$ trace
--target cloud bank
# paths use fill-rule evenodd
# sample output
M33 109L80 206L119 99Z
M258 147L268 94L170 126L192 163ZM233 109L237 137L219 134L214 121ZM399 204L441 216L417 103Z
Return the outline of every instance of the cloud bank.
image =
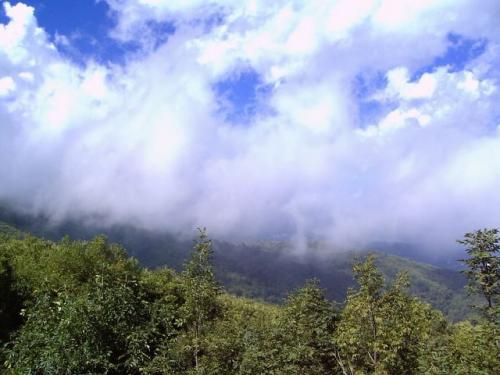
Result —
M500 224L500 22L500 6L497 0L272 1L255 0L231 1L106 0L117 25L108 33L119 43L135 42L141 47L126 55L123 64L99 63L90 56L83 65L73 61L37 22L35 9L21 3L3 3L8 21L0 27L0 200L58 220L70 217L98 218L104 223L129 223L154 229L185 232L206 225L214 236L230 238L295 237L315 236L338 244L355 246L374 241L403 241L423 243L432 247L449 246L467 230ZM171 25L168 37L158 35L159 25ZM57 36L67 44L72 40Z

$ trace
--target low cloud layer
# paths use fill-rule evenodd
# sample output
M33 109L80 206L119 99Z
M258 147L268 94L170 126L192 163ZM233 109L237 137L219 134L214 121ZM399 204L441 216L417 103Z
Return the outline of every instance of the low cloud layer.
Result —
M60 220L69 216L98 218L105 223L130 223L154 229L185 232L206 225L214 236L232 238L293 237L316 236L347 247L375 241L414 241L433 247L448 247L467 230L500 224L500 6L497 0L407 1L229 1L106 0L117 26L108 33L119 43L135 42L140 46L125 56L122 64L100 63L91 57L81 65L62 52L58 41L71 44L71 38L53 38L37 24L36 10L21 3L3 3L8 20L0 29L0 200ZM243 87L241 76L252 76L245 95L236 95ZM157 35L161 24L170 24L170 35Z

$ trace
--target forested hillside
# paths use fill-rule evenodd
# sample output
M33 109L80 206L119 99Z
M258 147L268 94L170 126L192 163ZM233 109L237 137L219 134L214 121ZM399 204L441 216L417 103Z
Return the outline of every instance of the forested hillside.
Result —
M254 298L273 303L281 303L289 292L303 285L306 280L317 277L325 288L326 297L331 300L342 302L346 297L348 288L355 286L355 282L352 272L352 266L356 258L366 256L368 251L339 252L320 243L314 243L311 248L297 254L292 245L285 241L258 241L243 243L226 242L213 240L215 274L218 281L231 293L240 296ZM141 265L151 268L156 268L165 265L179 271L188 258L192 240L169 234L150 231L130 226L99 227L86 224L81 221L65 221L56 225L51 224L46 218L20 214L4 207L0 207L0 218L23 230L58 242L66 234L77 240L89 240L102 232L113 242L122 244L129 254L138 259ZM392 282L398 272L407 271L411 280L410 289L412 294L419 297L444 313L449 320L458 321L472 315L464 289L466 278L457 271L418 262L388 253L377 252L376 264L387 279Z
M376 260L370 256L352 266L357 285L350 289L342 306L330 303L318 281L309 281L289 295L281 306L228 295L215 278L212 263L212 244L203 231L180 272L167 268L151 270L141 267L135 259L128 257L121 246L109 243L102 235L90 241L74 241L68 238L55 242L21 234L4 225L0 237L0 331L2 372L9 374L109 373L116 374L496 374L500 371L498 309L498 279L491 285L473 277L478 270L471 261L471 285L481 296L481 291L489 292L493 306L477 309L481 317L475 322L450 323L441 313L408 292L408 277L403 273L386 282L376 265ZM498 268L498 235L490 248L470 247L471 260L490 259Z

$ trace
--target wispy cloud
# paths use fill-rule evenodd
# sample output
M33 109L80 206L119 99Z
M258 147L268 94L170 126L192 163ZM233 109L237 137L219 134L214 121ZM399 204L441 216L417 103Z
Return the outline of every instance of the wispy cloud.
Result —
M466 230L500 223L500 136L499 81L500 43L500 7L497 1L258 1L216 1L108 0L111 15L117 22L109 33L118 44L132 41L140 46L119 65L89 58L84 64L75 64L37 22L33 8L21 4L4 4L9 22L0 27L0 198L61 219L69 215L98 217L106 222L129 222L158 229L186 231L203 224L216 236L238 237L315 235L338 243L357 245L373 241L417 241L436 246L449 246Z

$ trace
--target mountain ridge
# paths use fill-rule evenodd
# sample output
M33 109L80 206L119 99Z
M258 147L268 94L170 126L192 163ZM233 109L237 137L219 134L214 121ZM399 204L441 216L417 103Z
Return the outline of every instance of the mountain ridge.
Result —
M441 310L450 320L457 321L470 315L471 310L465 303L465 277L456 271L412 260L407 258L378 251L363 250L329 253L319 250L297 254L286 241L260 241L241 243L214 240L214 263L216 276L228 292L238 296L254 298L273 303L281 303L290 292L300 287L309 279L319 279L328 299L336 301L344 301L349 288L356 287L351 270L354 259L365 257L369 252L377 255L376 263L388 281L392 281L399 272L407 272L409 276L411 293ZM42 219L25 216L11 216L11 222L3 225L4 230L13 233L17 230L8 224L12 224L21 230L41 237L56 241L67 235L76 239L87 240L99 234L105 234L111 241L123 245L130 256L136 257L142 265L152 268L167 266L179 270L186 261L192 245L191 241L170 234L153 232L129 226L117 226L109 228L92 227L74 222L66 222L59 226L50 225ZM5 215L0 215L0 219L5 219Z

